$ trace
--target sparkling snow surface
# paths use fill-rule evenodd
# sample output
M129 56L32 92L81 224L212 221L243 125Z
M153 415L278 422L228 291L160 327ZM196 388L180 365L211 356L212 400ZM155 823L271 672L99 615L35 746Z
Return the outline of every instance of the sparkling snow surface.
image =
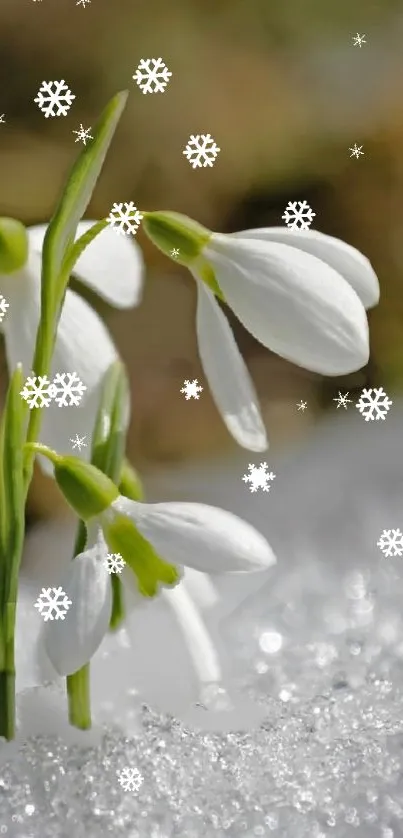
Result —
M226 468L167 474L149 487L149 498L197 500L224 506L248 519L264 532L278 556L278 565L263 577L227 579L217 585L221 599L204 610L204 618L226 664L226 679L243 699L254 700L265 719L261 725L240 733L196 731L187 725L180 706L198 699L191 668L166 614L143 625L141 637L136 629L105 641L92 664L94 731L81 735L66 726L64 699L60 686L31 688L19 696L19 742L0 747L0 834L12 838L121 838L261 838L398 838L403 835L403 557L385 558L376 544L383 529L403 528L403 408L396 400L385 422L364 424L356 411L337 415L313 434L304 449L289 455L286 461L269 456L277 475L276 492L251 494L240 479L251 456L244 452ZM39 615L29 606L38 586L56 584L43 559L33 582L31 561L27 560L23 587L19 643L28 638ZM145 779L138 792L124 792L116 775L125 768L137 768ZM21 685L35 684L34 657L27 647ZM178 706L179 721L160 713L159 707ZM212 721L210 710L197 709L206 729ZM54 561L61 542L59 533L50 552Z

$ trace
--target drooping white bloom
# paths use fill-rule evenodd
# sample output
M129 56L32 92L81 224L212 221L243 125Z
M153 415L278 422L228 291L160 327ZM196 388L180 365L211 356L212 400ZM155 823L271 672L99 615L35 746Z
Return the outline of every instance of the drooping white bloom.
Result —
M96 519L91 519L88 547L71 563L67 574L60 584L73 603L70 609L72 616L46 630L46 649L53 666L59 674L66 675L76 671L88 662L100 644L107 630L110 616L110 579L104 559L107 553L118 545L127 566L126 570L136 582L137 599L149 600L159 594L162 589L175 587L180 581L182 568L186 566L211 574L263 571L272 566L276 559L266 539L251 525L229 512L202 504L177 502L153 504L138 503L120 496ZM171 604L182 617L182 629L189 625L187 636L188 646L195 649L194 659L200 658L200 649L203 644L203 629L190 600L181 594L173 597ZM213 673L212 680L216 680L214 655L209 644L205 642L206 656L211 662L207 670Z
M188 266L196 279L198 288L197 331L200 356L214 398L228 428L239 444L251 450L262 451L268 446L256 396L249 374L237 347L231 329L212 292L202 281L205 268L211 271L225 300L248 331L262 344L284 358L311 371L327 375L347 374L363 367L369 359L369 335L365 309L376 304L379 298L378 280L369 262L359 251L339 240L315 231L292 231L285 228L266 228L226 235L213 233L201 251L200 257Z
M347 374L364 366L369 357L368 326L364 306L349 282L330 265L307 251L287 244L254 238L213 234L201 256L213 267L215 277L228 304L251 334L261 343L288 360L312 371L327 375Z
M62 583L65 591L72 603L63 621L57 621L45 624L43 631L43 638L46 651L51 663L60 675L71 675L89 661L100 645L108 629L112 607L112 593L110 579L105 560L108 551L102 536L102 532L99 527L95 526L89 529L86 549L71 562Z
M368 259L354 247L339 239L315 230L303 230L297 231L282 227L274 227L272 228L259 228L247 230L230 234L230 238L237 238L285 244L310 254L320 259L342 276L354 289L366 309L373 308L379 301L380 292L378 279Z
M100 318L86 301L68 288L58 328L50 378L57 372L76 372L87 388L79 408L74 410L74 431L81 436L91 437L99 396L99 386L106 371L117 358L117 351L107 329ZM20 270L0 276L0 291L9 302L8 312L0 326L4 334L7 361L11 371L20 362L26 375L35 374L31 367L40 312L41 252L46 226L28 228L29 246L28 260ZM124 309L137 305L141 301L143 266L140 248L117 236L107 227L83 252L74 269L74 275L114 307ZM71 435L72 423L72 411L52 404L44 411L41 440L57 450L64 450ZM77 237L83 235L96 222L86 221L78 224ZM41 466L51 473L49 463L41 460ZM89 446L82 454L83 458L89 454Z

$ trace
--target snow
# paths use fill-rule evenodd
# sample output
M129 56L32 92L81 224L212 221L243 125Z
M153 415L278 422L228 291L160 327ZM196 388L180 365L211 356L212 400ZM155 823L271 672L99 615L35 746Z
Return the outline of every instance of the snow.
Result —
M188 580L200 597L204 619L224 664L226 683L235 699L252 702L266 720L259 726L251 713L248 724L233 721L232 733L214 730L214 713L199 707L190 713L189 706L200 701L197 683L178 629L166 606L131 610L126 629L106 637L91 666L94 729L87 735L67 727L65 700L60 686L32 689L40 676L40 651L29 644L42 620L32 607L33 592L43 585L57 584L61 569L68 561L75 530L63 524L39 527L27 546L20 599L17 671L21 693L19 697L19 742L0 748L0 824L7 824L7 838L28 835L32 838L97 838L111 834L118 838L257 838L399 838L403 831L403 611L403 558L382 556L377 545L381 531L403 527L403 464L401 456L403 405L396 400L386 427L382 421L367 424L364 432L358 411L334 411L334 417L315 429L305 445L283 457L270 455L278 477L275 493L250 495L240 481L244 453L232 461L164 472L147 481L150 500L189 499L220 505L248 519L268 537L279 563L267 573L209 581L193 573ZM123 791L116 776L125 767L136 767L145 780L136 794Z

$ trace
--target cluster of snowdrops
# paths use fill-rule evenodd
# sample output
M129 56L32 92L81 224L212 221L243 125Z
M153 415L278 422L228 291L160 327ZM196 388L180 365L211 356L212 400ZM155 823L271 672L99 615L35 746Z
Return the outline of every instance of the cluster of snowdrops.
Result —
M124 456L130 398L125 370L106 327L90 306L67 286L72 274L116 308L130 308L141 303L143 264L140 248L130 239L117 235L105 222L82 221L126 101L127 92L118 93L103 112L91 141L75 162L50 224L27 229L17 220L0 218L0 291L9 302L9 310L2 323L10 379L0 434L0 735L12 740L15 734L15 628L18 581L24 538L25 506L36 456L45 470L51 473L77 518L77 540L67 575L59 581L72 603L65 619L44 624L41 643L56 672L66 677L70 723L84 729L92 724L88 682L90 661L108 630L115 630L125 619L123 588L129 577L140 598L171 597L182 614L181 624L199 664L207 645L195 608L183 586L183 568L188 565L205 574L247 573L267 570L276 560L269 543L254 527L227 511L201 504L181 502L150 504L144 502L139 477ZM315 231L292 231L284 227L248 230L227 235L211 232L188 217L171 212L143 212L142 230L168 258L175 248L175 260L186 266L197 285L196 328L200 358L213 399L228 430L238 444L249 451L265 452L268 441L255 389L220 303L230 306L245 328L264 346L297 365L325 375L347 374L364 366L369 359L369 339L366 309L379 302L378 280L368 260L349 244ZM26 375L49 376L60 370L75 371L87 387L85 399L74 415L74 431L91 442L78 458L61 454L71 433L71 412L54 408L29 410L20 395ZM110 577L105 556L120 553L126 565L122 578ZM211 665L204 680L219 682L219 666Z

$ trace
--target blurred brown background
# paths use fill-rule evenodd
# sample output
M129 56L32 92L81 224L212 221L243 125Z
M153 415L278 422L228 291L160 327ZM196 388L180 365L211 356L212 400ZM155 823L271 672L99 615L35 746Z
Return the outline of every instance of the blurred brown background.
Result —
M369 256L381 280L381 305L371 313L372 357L370 368L345 379L322 380L279 359L260 346L231 318L240 345L256 383L273 444L283 444L305 430L341 389L352 391L370 381L396 391L403 379L402 337L403 213L403 141L402 74L403 5L400 0L289 0L280 3L262 0L93 0L85 9L72 0L0 0L0 113L5 113L6 124L0 126L0 215L16 216L28 225L48 220L68 170L79 149L72 130L93 125L109 98L119 89L129 88L130 98L87 216L97 218L107 215L114 201L133 201L141 209L170 209L188 214L209 227L223 232L257 226L283 224L281 217L289 200L307 200L316 214L312 227L343 238ZM133 415L129 456L144 470L166 463L231 451L233 444L205 388L200 402L185 401L179 392L185 377L205 384L198 359L195 331L195 288L189 275L152 248L140 231L136 239L145 252L148 274L142 307L122 314L93 302L108 323L130 372L133 396ZM65 79L76 98L66 118L45 119L33 100L43 79ZM132 78L141 58L161 56L173 75L164 94L143 95ZM190 134L211 133L221 150L213 169L193 170L182 153ZM41 478L32 508L35 514L48 511L54 485ZM349 146L362 144L365 156L350 158ZM352 44L357 31L367 39L361 48ZM294 405L303 398L310 408L304 415Z

